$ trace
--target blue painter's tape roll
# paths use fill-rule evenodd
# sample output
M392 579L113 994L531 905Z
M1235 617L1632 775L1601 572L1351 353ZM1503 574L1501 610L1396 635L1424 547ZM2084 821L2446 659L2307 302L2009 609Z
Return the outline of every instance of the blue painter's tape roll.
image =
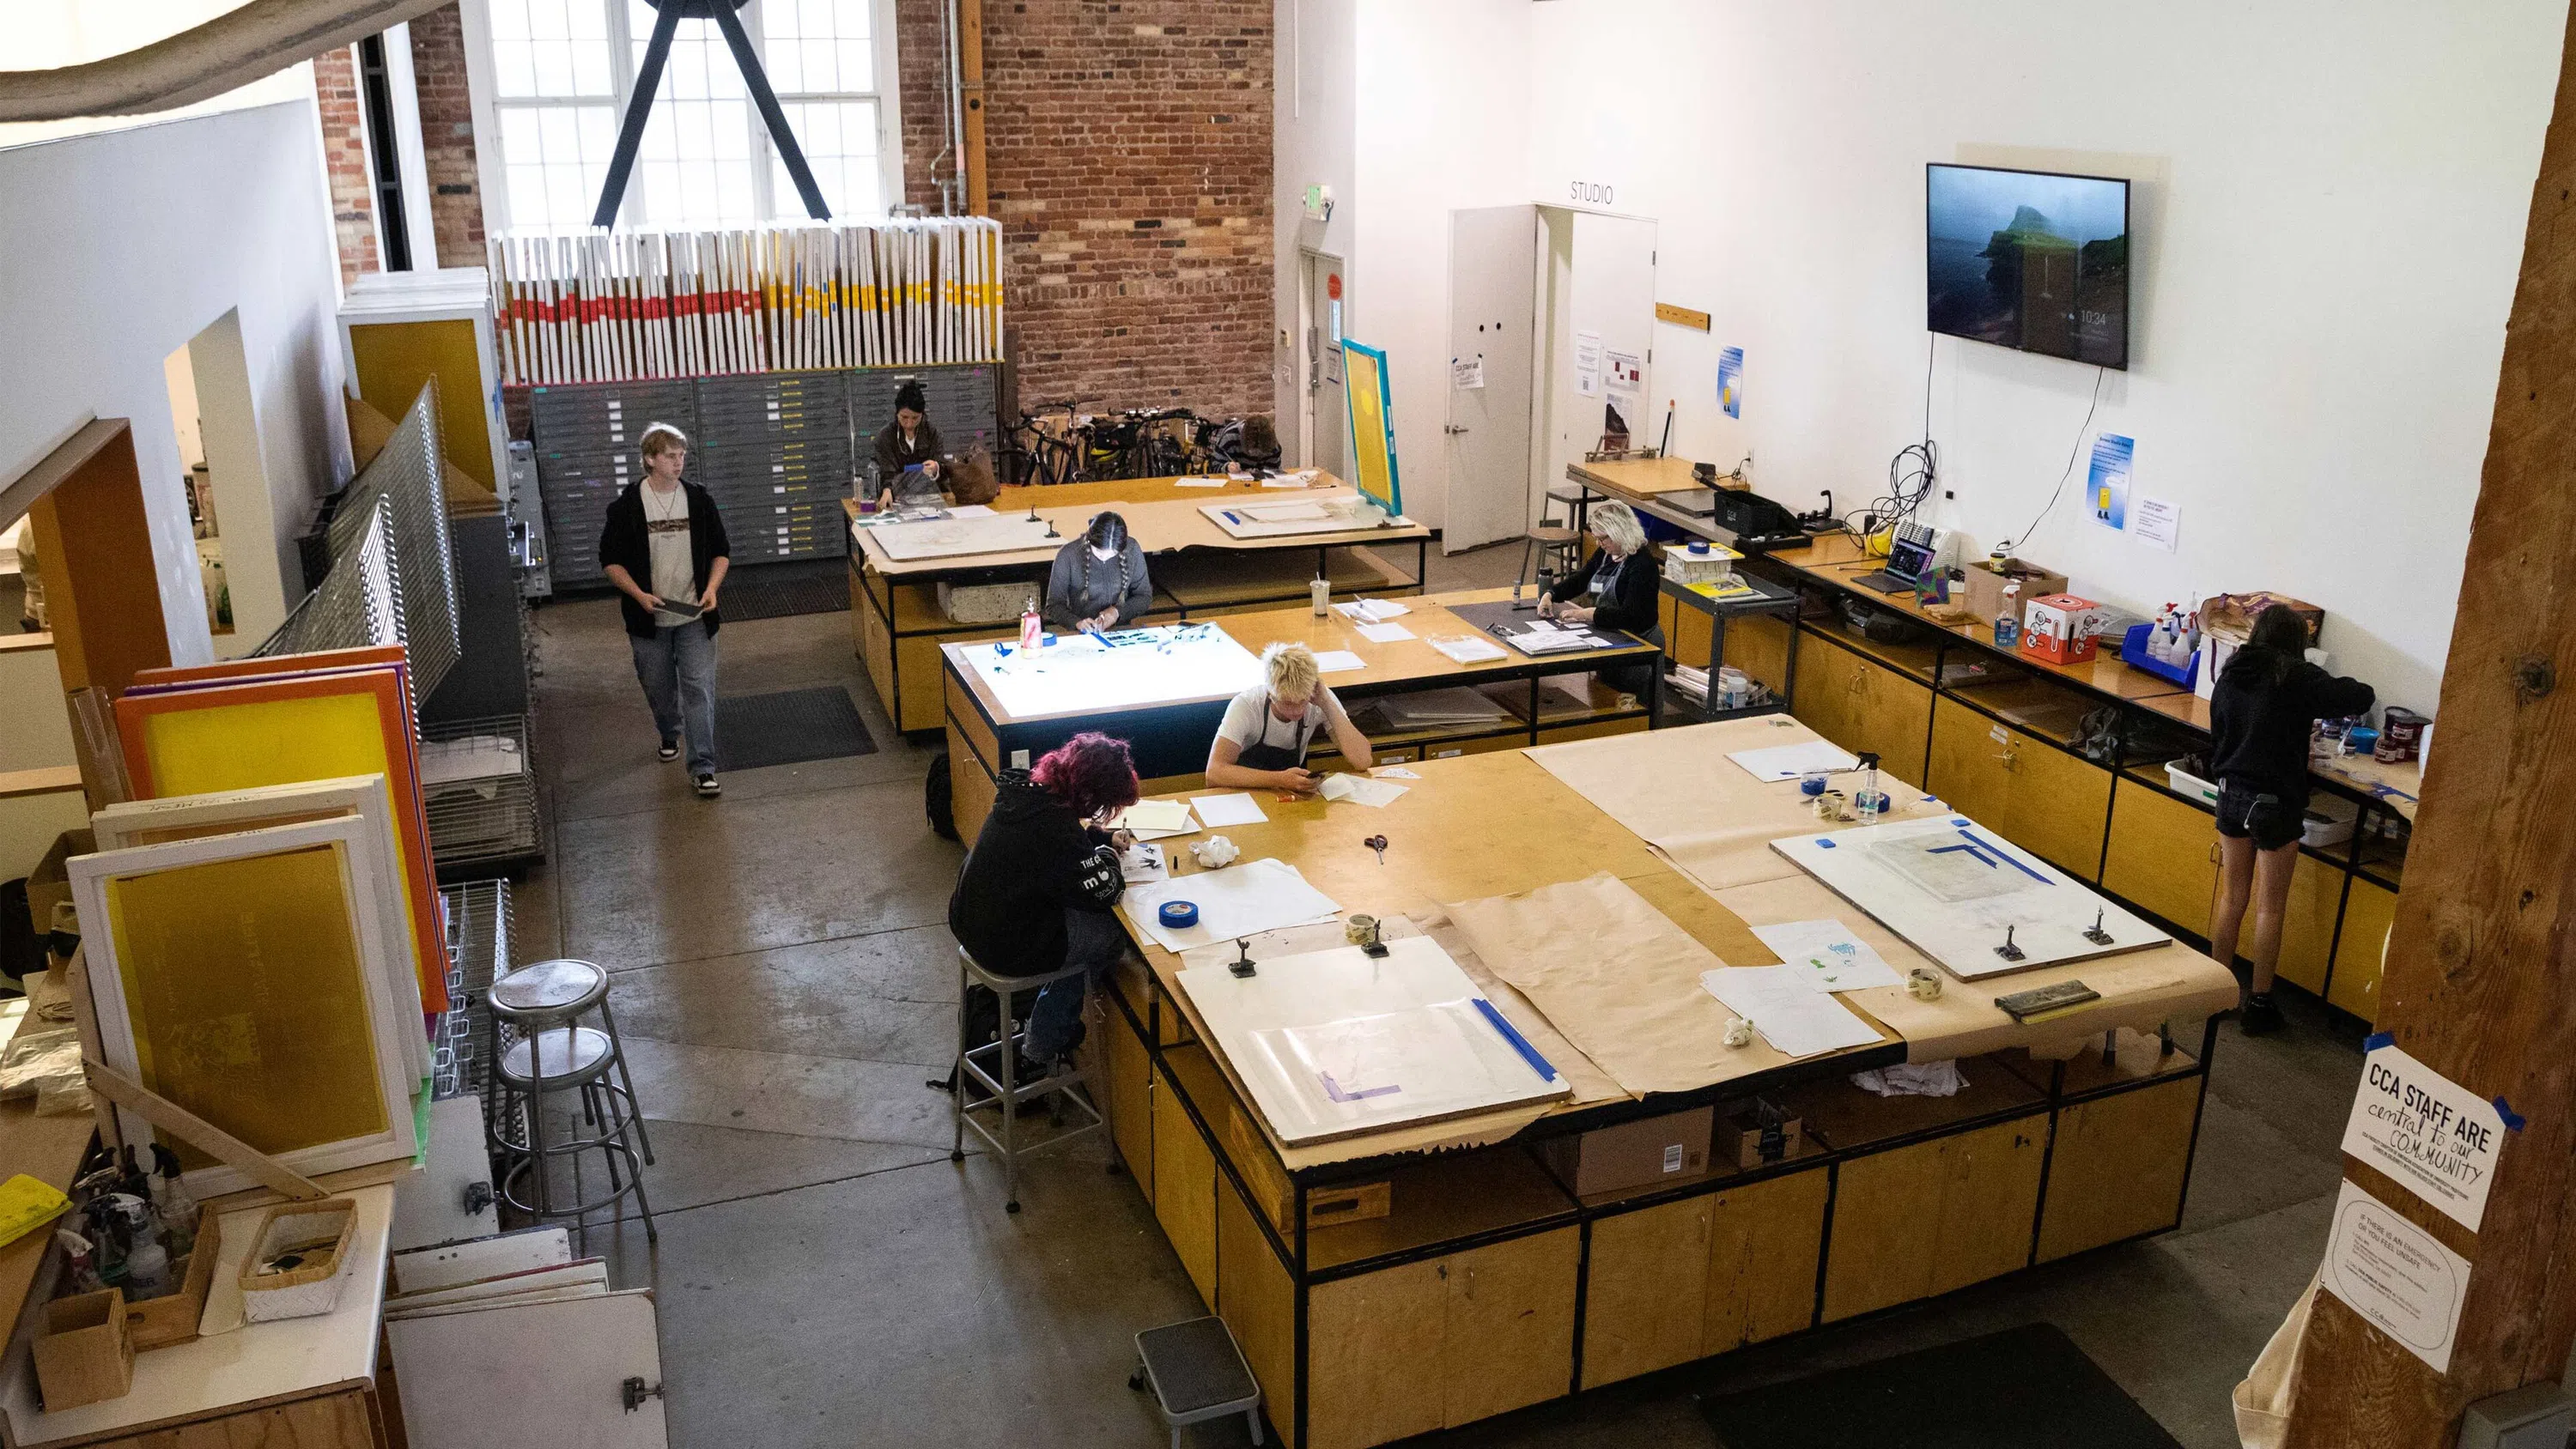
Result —
M1195 904L1187 901L1168 901L1159 906L1158 917L1161 924L1169 928L1180 929L1196 925L1199 919L1199 911Z

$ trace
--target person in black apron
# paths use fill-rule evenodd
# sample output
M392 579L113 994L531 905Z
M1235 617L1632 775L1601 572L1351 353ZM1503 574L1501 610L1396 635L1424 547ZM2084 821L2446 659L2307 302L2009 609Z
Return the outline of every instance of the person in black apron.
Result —
M1540 601L1541 616L1590 625L1595 629L1625 632L1660 648L1667 642L1659 621L1660 562L1647 546L1642 526L1629 506L1613 501L1593 505L1588 524L1597 546L1580 569L1558 581ZM1610 664L1597 671L1603 682L1623 692L1643 696L1661 657Z
M1371 763L1371 747L1331 691L1322 685L1320 665L1304 643L1272 643L1263 653L1264 684L1241 692L1230 702L1211 745L1205 774L1209 785L1236 788L1271 788L1307 794L1320 787L1320 777L1305 768L1306 753L1317 736L1328 733L1349 767L1365 771Z

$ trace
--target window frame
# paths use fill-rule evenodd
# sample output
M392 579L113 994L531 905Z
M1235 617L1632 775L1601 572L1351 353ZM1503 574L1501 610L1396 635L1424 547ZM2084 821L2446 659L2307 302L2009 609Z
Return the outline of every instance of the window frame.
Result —
M511 216L507 168L502 146L501 112L505 109L578 108L600 104L594 99L547 98L499 99L488 0L460 0L480 196L487 238L536 227ZM780 105L874 100L881 192L888 214L905 199L901 126L902 106L894 0L869 0L876 89L872 92L776 92ZM779 185L777 151L757 108L746 96L752 190L761 224L809 219L792 187ZM642 41L629 24L628 0L575 0L602 6L606 14L615 125L621 125L632 97L636 48ZM612 230L655 230L663 226L644 217L646 187L639 157ZM767 0L748 0L739 15L768 67ZM836 212L834 221L852 219Z

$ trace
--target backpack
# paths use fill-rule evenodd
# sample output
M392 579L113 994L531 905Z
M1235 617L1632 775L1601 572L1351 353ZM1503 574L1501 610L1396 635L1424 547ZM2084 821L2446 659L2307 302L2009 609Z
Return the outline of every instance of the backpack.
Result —
M32 921L27 879L19 878L0 883L0 976L20 980L48 968L44 936L37 932Z
M924 784L924 806L929 825L940 838L952 841L960 840L953 816L953 786L950 771L950 757L947 750L942 749L933 756Z

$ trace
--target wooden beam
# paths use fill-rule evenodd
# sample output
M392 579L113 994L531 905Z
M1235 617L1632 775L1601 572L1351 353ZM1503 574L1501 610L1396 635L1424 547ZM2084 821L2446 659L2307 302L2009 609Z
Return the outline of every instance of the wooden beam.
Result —
M959 51L961 87L964 108L962 158L965 181L965 203L967 215L990 216L985 137L986 121L984 107L983 34L980 0L954 0L959 9Z
M2566 487L2566 459L2576 453L2576 70L2564 65L2576 36L2571 27L2533 198L2440 704L2440 748L2428 771L2389 947L2377 1025L2418 1060L2483 1097L2503 1097L2529 1124L2503 1144L2480 1231L2471 1234L2391 1180L2348 1160L2346 1177L2474 1263L2447 1375L2436 1372L2329 1294L2320 1293L2305 1339L2289 1449L2448 1449L2467 1404L2563 1372L2576 1327L2576 1183L2576 814L2565 807L2576 782L2576 569L2576 491Z
M80 790L83 784L78 766L74 765L0 772L0 800L21 798Z

